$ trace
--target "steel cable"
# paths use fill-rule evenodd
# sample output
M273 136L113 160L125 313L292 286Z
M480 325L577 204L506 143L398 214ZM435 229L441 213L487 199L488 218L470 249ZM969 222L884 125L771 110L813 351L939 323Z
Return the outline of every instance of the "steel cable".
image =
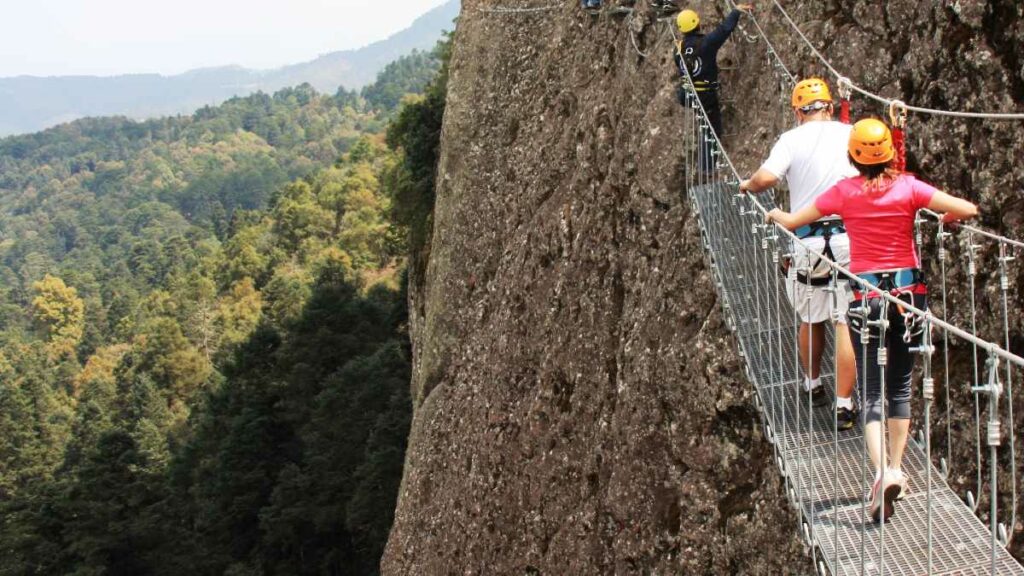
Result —
M1024 113L999 113L954 111L928 108L903 104L906 110L927 114L966 118L974 118L1000 120L1024 120ZM778 8L784 18L812 52L837 79L846 77L837 70L820 52L807 37L777 0L772 0L774 6ZM873 93L850 82L848 82L849 88L869 98L888 106L900 100L887 98Z

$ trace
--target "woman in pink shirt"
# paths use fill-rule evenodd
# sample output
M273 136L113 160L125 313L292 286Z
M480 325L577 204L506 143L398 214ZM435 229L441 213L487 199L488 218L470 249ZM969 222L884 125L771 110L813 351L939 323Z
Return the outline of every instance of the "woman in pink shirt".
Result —
M849 159L861 175L842 180L818 197L813 204L793 214L774 208L765 218L792 230L831 214L839 215L845 224L850 242L850 271L859 277L920 309L926 308L927 291L913 239L913 223L918 209L925 208L944 213L943 221L947 223L974 217L977 213L976 205L940 191L908 174L898 172L891 167L895 152L890 131L884 123L875 119L866 119L854 124L848 145ZM865 442L877 475L872 486L870 512L874 521L882 521L893 513L893 501L902 498L907 483L901 465L910 425L910 392L914 360L910 350L920 337L921 329L895 305L891 305L876 292L855 291L848 313L849 327L857 359L857 376L862 387ZM888 463L884 455L882 431L883 408L888 418ZM884 345L888 352L885 366L878 365L878 349ZM870 322L879 320L884 314L889 323L885 331ZM887 408L883 407L883 368L885 376L884 389Z

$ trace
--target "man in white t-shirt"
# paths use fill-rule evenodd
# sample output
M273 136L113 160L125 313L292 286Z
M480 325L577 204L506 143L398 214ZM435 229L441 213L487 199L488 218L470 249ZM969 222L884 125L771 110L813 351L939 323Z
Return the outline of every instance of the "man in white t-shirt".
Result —
M833 293L828 290L832 272L817 254L824 254L844 267L849 265L849 242L841 220L833 215L796 230L796 234L811 250L795 245L792 262L788 269L787 291L792 304L800 316L799 354L805 374L804 389L810 391L817 404L828 398L820 382L820 366L825 344L825 324L832 311L836 311L836 413L840 429L851 429L854 423L852 396L856 373L854 355L846 323L846 314L850 294L847 281L839 281ZM767 159L753 176L740 184L740 189L756 193L774 187L783 179L787 181L790 193L790 211L795 212L812 203L816 197L840 180L858 174L849 162L847 149L851 126L832 120L833 104L827 84L819 78L802 80L794 89L791 102L799 125L781 135Z

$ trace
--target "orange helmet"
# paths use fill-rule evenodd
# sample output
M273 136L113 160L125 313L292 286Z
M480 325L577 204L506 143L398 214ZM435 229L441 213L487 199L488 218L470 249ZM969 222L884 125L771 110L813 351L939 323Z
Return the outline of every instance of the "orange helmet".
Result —
M802 108L816 101L833 102L827 83L819 78L808 78L798 83L793 90L791 100L792 108Z
M848 145L849 154L858 163L864 165L874 165L887 163L895 157L895 148L890 130L886 124L876 119L864 119L853 125Z

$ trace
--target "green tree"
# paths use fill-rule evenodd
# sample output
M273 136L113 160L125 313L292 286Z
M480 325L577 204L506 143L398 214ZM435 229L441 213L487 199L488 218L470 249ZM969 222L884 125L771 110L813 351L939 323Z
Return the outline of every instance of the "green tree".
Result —
M331 214L319 204L311 186L307 182L301 181L286 186L281 195L277 198L273 210L275 225L275 231L281 238L286 249L293 250L297 249L303 241L309 238L326 236L331 228Z
M429 256L429 237L432 231L435 186L441 130L447 94L448 67L451 51L451 37L438 44L436 52L443 65L422 98L410 101L403 106L395 119L388 127L386 141L391 148L399 153L401 159L386 175L386 184L391 196L391 219L405 235L415 278L422 279Z
M142 332L136 343L137 361L134 370L148 375L171 403L186 405L212 373L212 366L200 349L192 344L184 335L178 323L171 318L161 317L150 321L141 328Z
M220 297L217 310L217 323L222 343L229 345L236 345L242 342L250 336L256 328L262 316L262 296L256 289L252 278L245 277L232 285L228 292Z
M34 319L44 332L48 340L53 344L73 347L81 340L84 328L84 302L78 297L76 289L68 286L60 278L47 274L39 281L33 284L36 295L32 302L33 314Z

